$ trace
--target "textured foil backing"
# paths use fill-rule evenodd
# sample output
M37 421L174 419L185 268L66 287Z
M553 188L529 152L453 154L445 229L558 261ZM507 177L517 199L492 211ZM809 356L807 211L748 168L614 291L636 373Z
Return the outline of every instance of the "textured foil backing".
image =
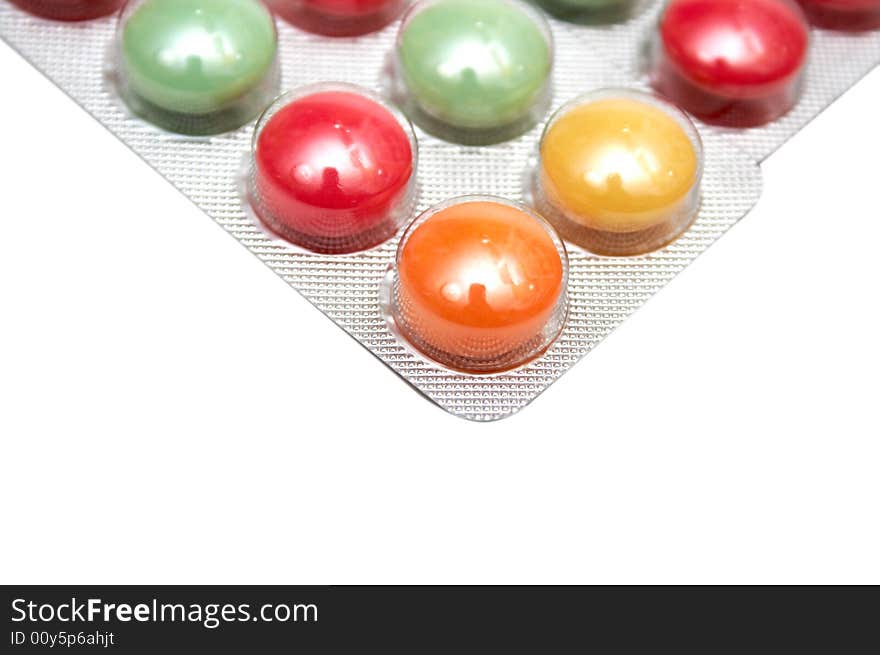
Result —
M792 113L768 127L733 132L699 126L704 141L706 161L701 210L693 226L678 241L651 255L627 258L603 258L570 246L569 318L563 333L545 355L516 371L480 377L453 372L420 357L391 334L381 310L380 295L387 268L393 261L399 236L376 248L351 255L322 255L305 252L272 237L256 224L240 197L242 162L249 152L253 123L221 136L198 138L165 133L131 114L115 95L109 61L116 18L77 24L55 23L32 17L0 0L0 35L289 284L425 396L449 412L467 419L485 421L510 416L533 400L749 211L760 195L761 179L758 163L868 71L880 57L880 34L845 36L816 32L805 97ZM533 164L543 123L513 141L486 147L468 147L445 142L416 129L420 144L417 205L414 214L452 197L469 194L488 194L524 201L526 172ZM639 55L656 22L660 4L647 1L638 16L623 24L605 27L574 26L551 19L556 49L552 107L543 120L568 99L590 90L610 86L646 88ZM278 21L283 90L319 81L344 81L381 91L387 86L388 63L398 24L372 35L351 39L334 39L311 35Z

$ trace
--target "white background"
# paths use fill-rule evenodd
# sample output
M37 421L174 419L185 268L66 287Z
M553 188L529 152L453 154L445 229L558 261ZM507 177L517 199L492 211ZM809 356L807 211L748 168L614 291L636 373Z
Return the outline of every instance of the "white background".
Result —
M880 70L873 74L765 163L765 193L757 209L541 398L513 418L491 425L470 424L433 407L338 329L9 49L0 44L4 99L0 106L0 445L0 582L49 583L734 582L880 582L878 349Z

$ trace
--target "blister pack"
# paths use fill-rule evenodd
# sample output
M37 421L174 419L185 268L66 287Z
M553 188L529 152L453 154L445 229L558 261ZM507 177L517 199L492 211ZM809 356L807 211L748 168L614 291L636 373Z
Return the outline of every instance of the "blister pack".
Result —
M880 61L879 0L800 0L807 12L792 0L423 0L49 0L1 0L0 35L302 295L429 399L456 416L483 421L507 417L533 400L749 211L761 193L760 162Z

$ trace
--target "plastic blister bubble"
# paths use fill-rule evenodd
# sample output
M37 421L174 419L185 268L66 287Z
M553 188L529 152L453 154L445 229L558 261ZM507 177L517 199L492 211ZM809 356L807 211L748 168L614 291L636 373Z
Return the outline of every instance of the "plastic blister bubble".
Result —
M401 21L390 66L389 94L404 109L413 121L425 130L449 141L472 145L499 143L510 140L526 132L541 120L549 105L554 54L553 36L546 19L540 11L520 0L420 0L410 8Z
M560 232L566 240L596 254L611 256L630 256L652 252L675 240L691 225L699 210L704 162L702 142L695 126L687 115L671 103L647 93L628 89L601 89L578 97L562 107L550 118L542 136L534 174L527 182L526 197Z
M377 31L391 22L401 14L409 3L409 0L266 0L266 4L282 19L301 29L321 35L338 37L345 36L357 36Z

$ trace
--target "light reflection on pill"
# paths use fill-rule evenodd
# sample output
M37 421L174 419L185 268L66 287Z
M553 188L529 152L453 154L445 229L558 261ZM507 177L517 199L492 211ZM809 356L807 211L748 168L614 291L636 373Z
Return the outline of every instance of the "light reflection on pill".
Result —
M682 113L667 103L638 92L609 90L583 97L562 108L550 122L541 143L538 179L542 201L553 209L546 215L568 239L594 252L621 255L637 254L667 243L692 220L698 197L702 154L699 139L693 126Z
M558 332L563 314L567 264L564 248L550 226L524 208L496 200L477 199L457 202L426 213L407 232L398 251L394 313L399 329L415 346L450 367L475 372L484 372L514 367L543 351Z
M859 31L880 29L880 0L799 0L811 24L821 28L845 31Z
M38 16L55 20L68 21L75 21L90 20L111 14L116 11L124 4L126 0L10 0L16 5Z
M806 64L809 39L808 25L802 11L793 0L670 0L661 17L653 55L652 83L657 90L705 122L734 127L747 127L765 124L785 114L796 104L800 90L800 80Z

